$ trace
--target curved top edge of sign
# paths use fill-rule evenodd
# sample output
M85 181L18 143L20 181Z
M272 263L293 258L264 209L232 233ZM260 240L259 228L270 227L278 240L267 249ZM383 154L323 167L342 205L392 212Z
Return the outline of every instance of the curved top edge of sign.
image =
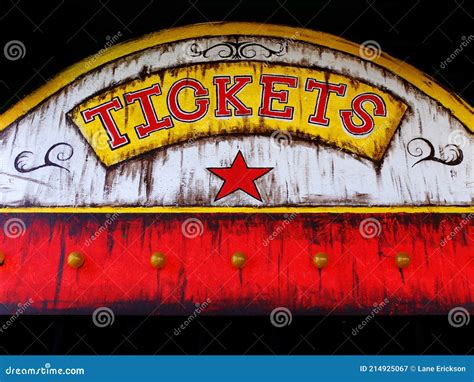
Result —
M81 76L105 64L133 53L159 45L176 41L198 37L207 36L240 35L288 38L314 44L350 54L364 60L359 53L359 45L334 35L307 29L276 25L245 22L215 22L197 24L158 31L143 36L111 47L86 68L85 63L89 61L90 57L84 59L62 71L47 83L34 91L0 115L0 132L48 98ZM402 78L439 103L452 113L470 132L474 132L474 108L461 98L440 85L428 75L409 64L383 53L378 57L370 61Z

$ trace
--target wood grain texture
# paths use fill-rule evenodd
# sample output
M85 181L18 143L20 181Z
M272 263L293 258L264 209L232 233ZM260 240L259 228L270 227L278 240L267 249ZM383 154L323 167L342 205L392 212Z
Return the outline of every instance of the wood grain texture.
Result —
M14 313L18 303L23 303L31 298L34 302L27 314L76 313L90 314L96 308L106 306L113 308L115 312L138 314L191 314L196 304L211 300L205 314L223 314L235 312L242 314L267 313L276 307L283 306L300 313L367 313L386 298L390 301L379 314L446 314L453 306L463 306L473 313L474 275L474 220L472 216L428 214L314 215L183 215L179 214L109 215L22 215L1 215L2 227L14 218L21 219L24 229L19 237L7 236L2 229L0 237L6 262L0 268L0 307L2 314ZM67 256L71 251L80 251L85 257L84 266L77 270L66 266ZM153 251L163 252L167 257L167 265L161 270L153 269L148 262ZM230 258L235 251L241 251L248 255L248 264L241 270L231 267ZM319 272L312 263L312 256L321 251L328 254L329 266ZM413 261L401 272L395 264L394 257L398 252L407 252ZM377 235L370 234L360 226L369 219L376 219Z
M270 176L260 179L258 184L267 206L292 205L310 206L325 205L457 205L470 206L474 196L472 135L454 118L437 103L396 76L375 65L344 53L292 40L287 40L287 53L282 56L266 58L264 51L257 50L255 59L278 63L321 68L343 74L385 89L408 104L409 110L394 137L380 167L371 162L316 143L294 140L288 145L279 146L269 137L258 136L222 137L196 140L157 151L108 169L101 164L76 127L66 118L66 113L85 99L116 84L138 78L142 74L180 65L226 59L211 51L208 58L189 56L189 45L196 42L205 48L219 42L223 39L214 37L179 42L144 50L97 69L60 91L0 134L0 206L89 206L102 205L157 206L262 205L243 194L237 193L214 204L213 200L221 184L220 180L211 176L206 167L229 166L238 150L242 150L250 166L276 167ZM13 167L14 158L23 151L32 151L40 164L47 149L58 142L69 142L74 148L74 157L65 164L70 172L52 167L44 168L28 174L19 174ZM409 140L422 136L433 143L438 156L443 148L454 139L464 147L464 162L452 167L429 161L411 167L417 161L406 150ZM243 36L238 39L274 45L283 40Z

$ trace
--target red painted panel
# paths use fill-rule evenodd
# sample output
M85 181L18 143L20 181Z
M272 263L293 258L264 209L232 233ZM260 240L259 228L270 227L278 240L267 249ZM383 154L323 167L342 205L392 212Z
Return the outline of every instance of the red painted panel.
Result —
M34 302L26 314L58 312L91 313L96 307L109 306L118 312L148 314L190 314L196 304L211 299L205 313L235 313L242 314L265 313L280 305L302 313L352 313L365 312L386 298L390 301L381 313L386 314L446 313L451 307L462 305L473 312L473 247L474 231L471 216L427 214L302 214L288 217L271 214L199 214L128 214L120 215L82 214L71 215L51 214L1 215L0 248L6 259L0 270L0 308L3 313L15 313L18 303L24 303L31 298ZM367 218L376 219L380 235L370 238L362 236L360 225ZM153 251L164 252L167 257L167 265L161 270L153 269L148 262ZM67 255L73 251L80 251L86 259L82 269L72 269L67 264ZM230 258L238 250L248 255L248 264L241 270L231 267ZM312 264L312 255L321 251L329 255L329 267L319 270ZM395 264L394 256L401 251L409 253L412 263L402 271ZM23 234L8 229L15 221ZM95 233L97 238L88 241Z

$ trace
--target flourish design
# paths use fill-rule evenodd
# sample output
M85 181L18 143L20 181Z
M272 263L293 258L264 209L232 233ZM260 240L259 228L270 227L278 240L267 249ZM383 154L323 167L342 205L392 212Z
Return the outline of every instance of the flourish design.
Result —
M72 146L67 143L61 142L55 144L48 149L44 157L44 163L40 165L31 167L28 166L29 159L34 155L32 151L24 151L17 155L14 161L14 167L17 171L21 173L25 173L32 172L45 167L55 167L71 172L67 168L61 165L56 162L57 161L63 162L69 160L73 155L74 151ZM62 149L56 150L58 147L62 147ZM53 154L56 152L56 155Z
M189 55L196 57L201 56L207 58L210 51L217 50L217 53L220 58L227 58L238 59L245 58L250 59L256 57L259 50L263 51L263 55L267 58L274 56L281 56L285 54L287 49L287 43L279 43L278 49L273 49L263 45L263 44L252 42L238 42L226 41L214 45L204 50L197 42L192 44L189 49Z
M440 156L436 157L435 149L432 143L428 140L424 138L419 137L411 140L407 145L407 151L411 156L421 158L412 165L413 167L423 161L434 161L445 165L452 166L460 164L463 160L463 150L456 144L449 144L440 149Z

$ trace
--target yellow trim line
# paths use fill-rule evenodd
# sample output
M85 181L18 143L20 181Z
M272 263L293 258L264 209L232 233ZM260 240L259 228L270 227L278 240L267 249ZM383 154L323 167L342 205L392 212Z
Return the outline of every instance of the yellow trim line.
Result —
M160 31L146 35L140 38L119 44L107 49L100 57L87 58L71 66L13 106L0 116L0 132L48 98L83 75L105 64L136 52L162 44L205 36L214 36L237 35L276 37L306 42L347 53L360 58L359 45L329 34L304 29L282 26L252 23L227 22L199 24ZM371 61L404 79L448 109L469 131L474 132L474 109L457 95L451 93L438 84L430 77L413 67L386 54L383 53Z
M474 206L372 206L329 206L307 207L209 207L198 207L194 206L186 207L124 207L102 206L100 207L24 207L0 208L0 213L122 213L126 214L143 213L165 214L182 213L232 213L236 214L267 213L285 214L292 213L300 214L313 213L357 213L361 214L384 213L465 213L469 214L474 213Z

